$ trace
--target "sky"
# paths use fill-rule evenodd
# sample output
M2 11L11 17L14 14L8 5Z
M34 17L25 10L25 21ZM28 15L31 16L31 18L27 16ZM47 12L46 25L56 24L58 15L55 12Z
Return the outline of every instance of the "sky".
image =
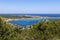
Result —
M0 13L60 13L60 0L0 0Z

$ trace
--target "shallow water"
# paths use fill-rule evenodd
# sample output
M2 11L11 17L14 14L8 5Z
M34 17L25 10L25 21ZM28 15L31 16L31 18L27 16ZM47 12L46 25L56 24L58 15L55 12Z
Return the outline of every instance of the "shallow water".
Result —
M55 20L59 18L55 17L52 17L50 18L26 18L18 20L15 20L9 21L10 23L22 26L24 27L32 25L45 20Z

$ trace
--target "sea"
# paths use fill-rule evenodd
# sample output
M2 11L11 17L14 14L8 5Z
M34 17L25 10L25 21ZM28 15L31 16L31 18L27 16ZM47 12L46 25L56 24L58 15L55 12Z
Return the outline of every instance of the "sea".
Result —
M21 16L26 16L24 15L33 16L43 16L54 17L60 17L60 14L56 14L58 13L54 14L50 13L52 14L32 14L34 13L30 14L22 14L24 13L18 14L19 13L15 14L11 13L12 14L0 14L1 15L5 16L3 15L9 16L10 15Z
M24 15L29 16L43 16L47 17L46 16L51 18L26 18L18 20L15 20L9 21L10 23L18 25L23 27L27 27L37 23L42 21L49 20L53 20L60 19L59 16L60 18L60 14L9 14L11 15L22 16L26 16ZM7 15L9 15L8 13Z

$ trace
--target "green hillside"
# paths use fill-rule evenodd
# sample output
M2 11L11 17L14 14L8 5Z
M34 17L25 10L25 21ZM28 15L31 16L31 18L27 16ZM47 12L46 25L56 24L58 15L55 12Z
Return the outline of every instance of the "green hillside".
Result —
M17 29L18 31L18 26L17 28L13 28L13 26L9 24L2 19L2 17L0 17L0 40L22 40L20 36L20 33L16 32ZM19 32L21 32L20 30ZM15 27L15 26L14 25L14 27Z
M1 16L0 18L0 40L60 40L60 20L52 20L41 22L38 23L33 25L28 28L23 29L22 27L14 25L12 25L4 21L4 20Z

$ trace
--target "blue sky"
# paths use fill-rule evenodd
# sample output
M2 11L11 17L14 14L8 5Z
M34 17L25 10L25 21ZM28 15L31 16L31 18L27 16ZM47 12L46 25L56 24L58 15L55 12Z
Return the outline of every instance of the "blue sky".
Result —
M0 0L0 13L60 13L60 0Z

